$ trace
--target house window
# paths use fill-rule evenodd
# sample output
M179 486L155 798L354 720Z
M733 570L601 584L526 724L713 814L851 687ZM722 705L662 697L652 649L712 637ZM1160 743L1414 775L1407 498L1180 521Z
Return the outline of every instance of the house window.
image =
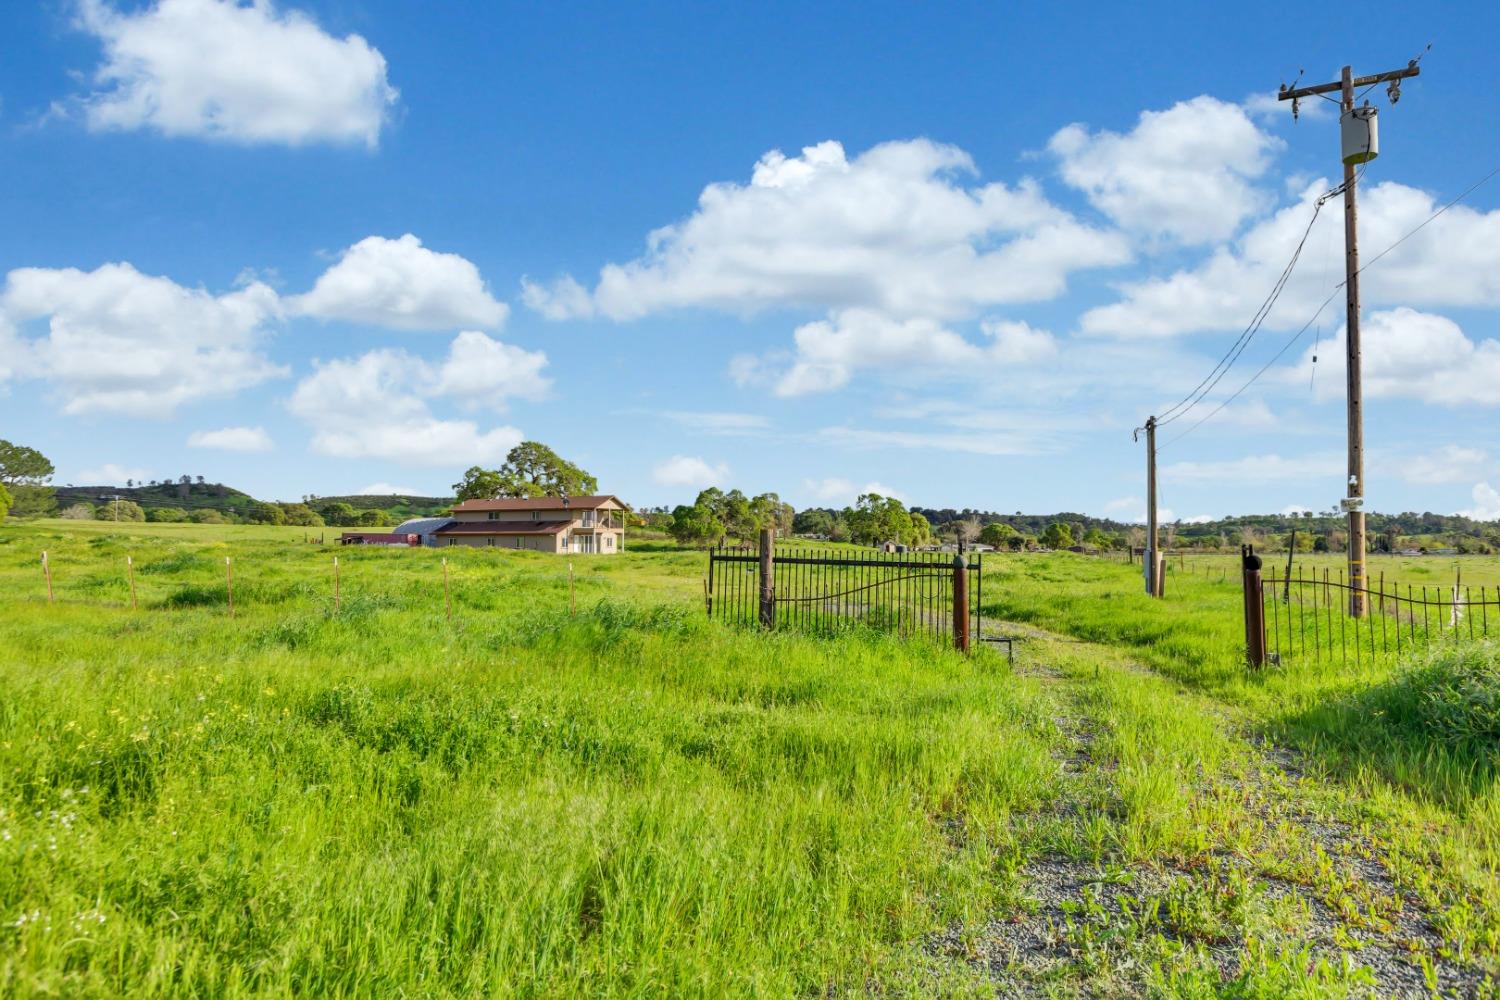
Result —
M593 510L585 510L581 516L581 524L585 527L592 527L595 522L595 515Z
M449 538L447 541L448 546L452 546L458 544L458 540L455 538Z
M499 520L499 511L489 511L487 514L487 520Z
M531 513L531 520L535 521L539 520L540 512L534 509Z
M496 541L494 537L490 537L486 540L487 542L487 546L492 547L495 545Z

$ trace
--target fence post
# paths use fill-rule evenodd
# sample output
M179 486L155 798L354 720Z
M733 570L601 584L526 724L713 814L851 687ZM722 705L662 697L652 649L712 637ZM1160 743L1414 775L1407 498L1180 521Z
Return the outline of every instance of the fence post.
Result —
M48 604L54 603L53 586L49 560L47 552L44 550L41 554L41 565L46 583Z
M968 574L964 556L960 553L955 556L952 566L953 606L952 616L953 634L955 648L966 654L970 652L970 635Z
M133 610L138 610L138 605L134 580L133 569L133 556L127 555L126 559L128 580Z
M1263 561L1253 553L1253 546L1243 545L1242 550L1242 572L1247 658L1250 666L1257 669L1264 666L1266 659L1266 640L1261 569Z
M759 624L764 629L775 629L774 569L774 528L763 528L760 533L759 570Z
M226 576L226 590L228 609L228 613L230 617L234 617L233 589L232 566L231 557L225 556Z

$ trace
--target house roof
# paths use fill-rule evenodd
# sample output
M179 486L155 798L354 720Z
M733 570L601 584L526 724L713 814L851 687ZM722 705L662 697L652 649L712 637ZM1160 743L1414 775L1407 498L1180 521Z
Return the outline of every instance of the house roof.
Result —
M425 534L432 533L452 522L448 517L428 517L407 520L392 530L398 533L412 533Z
M453 512L464 511L541 510L565 510L563 498L554 496L523 498L504 498L481 500L465 500L452 507ZM596 509L611 501L623 508L625 506L618 498L610 495L567 497L566 509Z
M540 521L455 521L437 530L434 534L442 536L462 534L469 535L536 535L555 534L569 527L572 522L560 520Z

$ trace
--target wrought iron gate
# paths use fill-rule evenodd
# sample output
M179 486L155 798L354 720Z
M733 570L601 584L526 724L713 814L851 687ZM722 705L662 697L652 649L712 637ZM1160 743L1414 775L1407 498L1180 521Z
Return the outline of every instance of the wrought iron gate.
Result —
M907 636L922 636L951 641L967 650L971 636L979 637L982 623L982 567L980 557L960 558L942 552L877 552L772 545L771 550L749 546L722 546L711 550L705 590L706 610L710 617L735 624L807 631L836 631L857 625Z

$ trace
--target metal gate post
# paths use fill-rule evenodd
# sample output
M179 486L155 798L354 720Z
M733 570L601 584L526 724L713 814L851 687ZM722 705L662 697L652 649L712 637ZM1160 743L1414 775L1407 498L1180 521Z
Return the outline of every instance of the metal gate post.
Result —
M1262 577L1261 573L1262 559L1253 553L1253 546L1242 546L1242 575L1247 658L1249 664L1253 669L1263 667L1266 661L1266 640Z
M774 567L774 528L762 528L760 534L759 569L759 623L761 628L769 630L775 628Z
M953 635L955 648L964 653L970 652L970 633L968 573L964 557L961 553L955 556L952 566L953 606L952 615Z

